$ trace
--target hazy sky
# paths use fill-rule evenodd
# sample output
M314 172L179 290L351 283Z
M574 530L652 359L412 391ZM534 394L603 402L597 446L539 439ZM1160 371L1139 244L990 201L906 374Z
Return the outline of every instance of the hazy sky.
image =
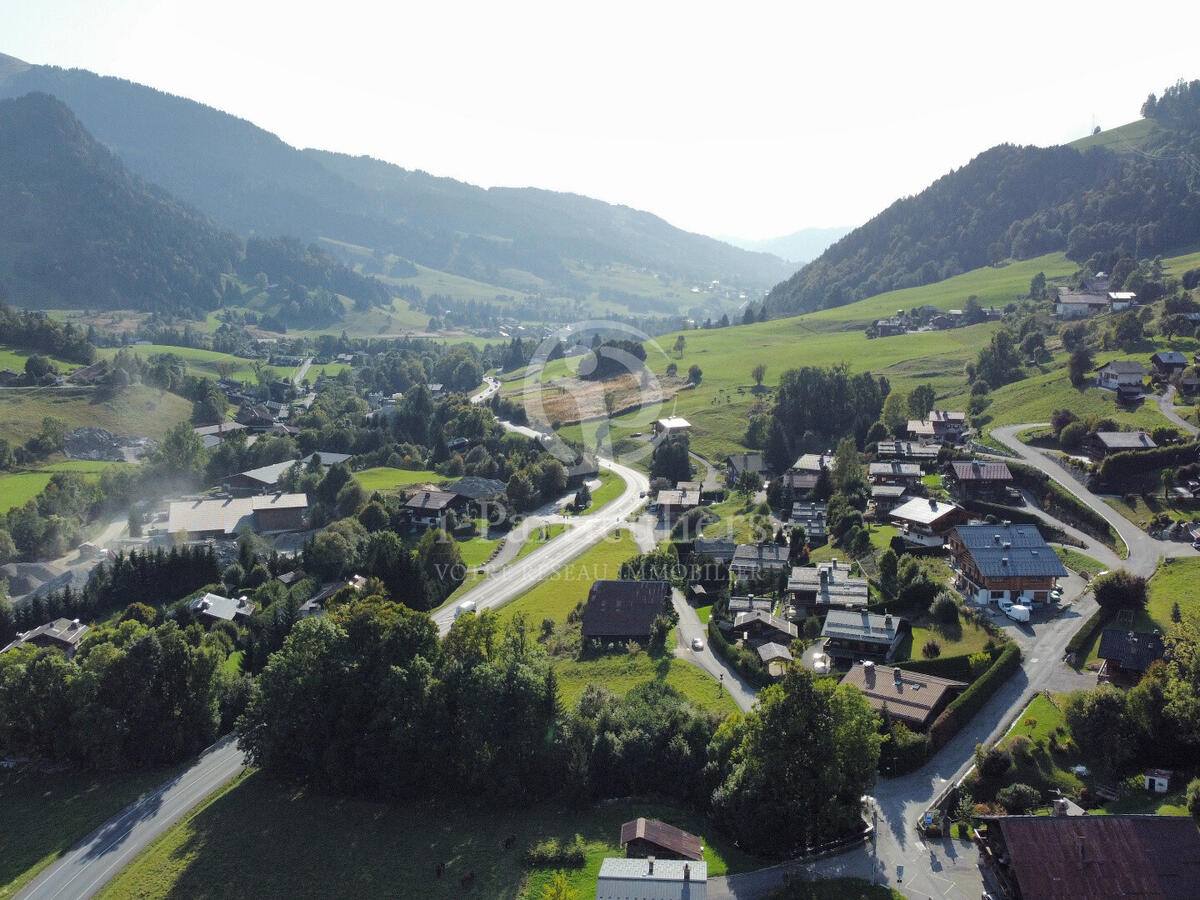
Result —
M825 3L820 11L801 3L623 2L307 2L111 0L0 0L0 51L31 62L82 68L135 80L243 116L293 144L366 155L483 185L529 185L584 194L651 211L688 230L761 239L809 226L857 224L997 142L1057 144L1135 119L1144 98L1178 79L1200 77L1194 38L1200 15L1187 3L1004 3Z

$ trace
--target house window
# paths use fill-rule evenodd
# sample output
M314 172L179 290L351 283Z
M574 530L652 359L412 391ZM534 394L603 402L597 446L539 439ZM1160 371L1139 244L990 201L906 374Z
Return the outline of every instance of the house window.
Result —
M995 600L996 599L1003 599L1006 595L1007 592L1002 590L991 590L990 593L990 598Z

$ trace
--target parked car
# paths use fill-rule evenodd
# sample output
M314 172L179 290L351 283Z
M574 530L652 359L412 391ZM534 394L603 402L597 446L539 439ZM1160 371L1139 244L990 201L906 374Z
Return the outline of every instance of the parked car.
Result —
M692 651L702 651L704 648L704 643L703 639L699 637L694 637L691 643Z
M998 600L997 605L1001 611L1007 614L1014 604L1013 600L1007 597Z
M1005 614L1011 619L1020 623L1027 623L1030 621L1031 611L1029 607L1017 604L1013 604L1009 608L1005 610Z

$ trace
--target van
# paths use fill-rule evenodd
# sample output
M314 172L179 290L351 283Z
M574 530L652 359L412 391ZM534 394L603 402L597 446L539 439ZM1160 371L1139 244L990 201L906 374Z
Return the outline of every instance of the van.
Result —
M1017 604L1012 606L1004 612L1011 619L1020 623L1027 623L1030 621L1031 611L1029 607Z
M476 602L472 600L468 600L458 604L455 609L455 619L467 613L476 613Z

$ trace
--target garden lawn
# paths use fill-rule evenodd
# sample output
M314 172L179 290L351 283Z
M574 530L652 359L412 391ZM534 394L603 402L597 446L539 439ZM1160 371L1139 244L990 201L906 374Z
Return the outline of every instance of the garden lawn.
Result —
M1197 513L1194 508L1182 508L1163 500L1160 489L1156 494L1101 495L1101 499L1108 505L1141 529L1145 530L1150 522L1158 516L1165 513L1174 521L1192 522Z
M147 773L91 775L67 771L48 774L30 770L0 770L0 804L4 826L0 828L0 898L13 897L19 888L85 836L122 809L162 783L173 774L172 770L159 770Z
M581 659L554 659L553 667L558 678L559 695L565 705L574 707L588 683L597 683L619 695L623 695L638 684L647 681L664 681L698 706L723 717L738 710L736 704L716 679L701 669L668 653L654 656L640 650L635 654L619 651Z
M463 563L469 568L474 568L480 566L490 558L495 549L500 543L500 539L491 539L484 537L477 536L466 540L455 540Z
M623 480L614 473L606 470L601 470L597 475L602 484L592 492L592 502L587 512L597 511L605 505L618 497L624 492L625 484Z
M1050 748L1050 736L1060 728L1064 731L1058 735L1058 743L1066 748L1069 738L1062 710L1069 695L1039 693L1018 717L1012 729L999 745L1004 748L1010 745L1014 736L1023 735L1034 743L1033 751L1028 761L1014 757L1014 764L1006 775L988 780L990 791L973 791L976 800L991 800L996 789L1016 783L1028 784L1042 791L1044 801L1048 802L1052 791L1057 789L1071 795L1077 795L1084 785L1071 771L1071 767L1081 762L1075 748L1054 752Z
M489 807L450 801L392 804L330 796L276 783L259 771L237 780L174 827L118 875L99 896L106 898L162 897L215 898L331 897L417 897L427 900L463 897L460 878L474 872L473 896L511 900L540 897L542 885L553 876L550 870L528 870L522 859L527 848L551 837L568 844L579 834L588 850L585 867L567 873L580 897L594 896L602 858L622 855L618 841L621 823L640 816L663 819L702 837L710 876L754 869L763 864L730 845L703 819L686 808L626 800L597 807L559 802ZM510 850L501 845L510 834L515 840ZM437 864L445 863L444 876L436 877Z
M1200 558L1188 557L1162 561L1149 583L1149 600L1144 614L1140 613L1135 617L1135 627L1139 627L1143 614L1149 622L1166 634L1172 625L1171 611L1174 604L1178 603L1182 617L1188 619L1200 615L1200 593L1196 590L1200 582Z
M73 472L80 473L90 480L97 479L106 470L135 464L119 462L76 460L68 460L44 466L36 470L8 473L0 476L0 515L23 505L42 491L49 483L55 472Z
M354 476L368 493L374 491L388 491L412 484L429 482L438 483L444 480L443 476L433 471L401 469L385 466L380 466L355 472Z
M940 657L970 655L983 649L990 637L982 627L968 622L960 616L959 623L952 625L946 625L930 621L928 617L924 617L912 625L911 636L906 636L902 641L895 658L900 661L924 659L922 649L928 640L936 640L941 648Z
M742 495L733 493L726 500L704 508L707 512L718 517L718 521L708 525L703 529L702 535L708 539L728 539L740 543L745 543L770 539L775 535L766 517L757 512L757 503L747 503Z
M617 579L621 563L637 555L637 547L627 530L621 529L617 540L613 540L610 534L577 557L551 573L536 587L497 610L502 625L518 614L524 614L531 626L537 627L546 617L562 624L578 603L586 601L591 585L598 579Z
M1079 574L1086 573L1093 576L1107 568L1103 564L1091 557L1071 547L1059 545L1052 545L1053 550L1067 568Z
M567 526L563 524L551 524L542 526L527 538L521 547L514 561L532 552L566 530Z

